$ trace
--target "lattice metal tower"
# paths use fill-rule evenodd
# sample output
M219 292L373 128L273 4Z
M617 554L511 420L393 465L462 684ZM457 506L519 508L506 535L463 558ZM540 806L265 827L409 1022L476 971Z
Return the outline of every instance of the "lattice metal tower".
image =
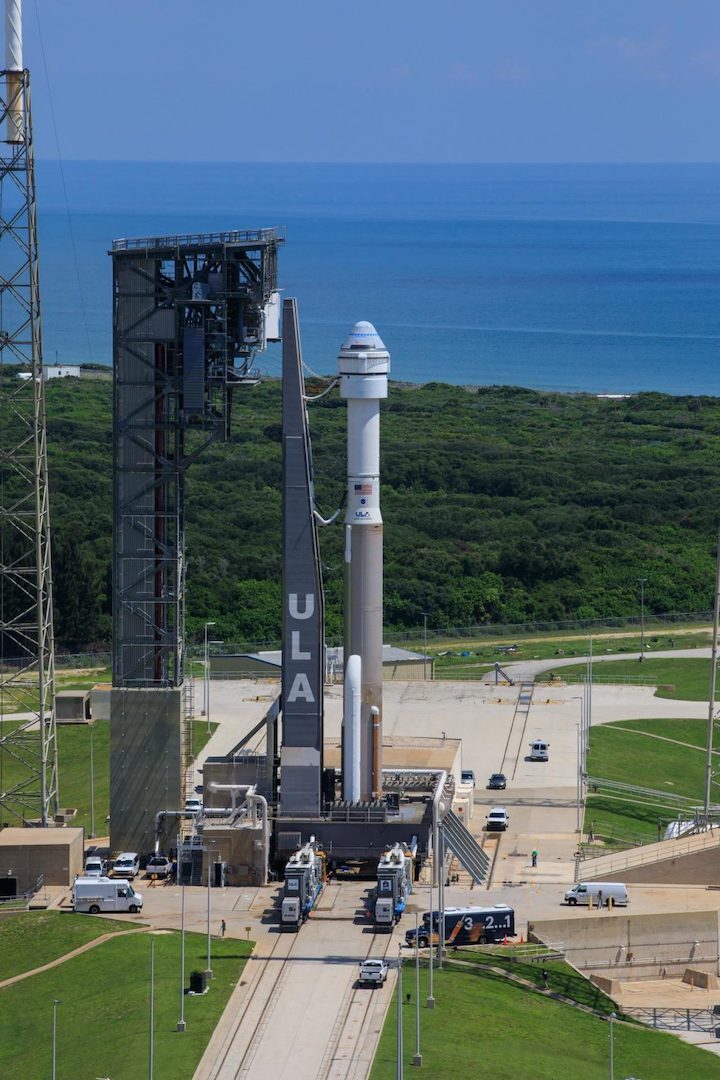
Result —
M0 73L0 123L3 137L0 146L0 824L50 823L58 810L57 742L54 709L54 659L52 585L46 430L38 265L37 216L29 74L22 66L20 0L10 0L6 5L6 69Z

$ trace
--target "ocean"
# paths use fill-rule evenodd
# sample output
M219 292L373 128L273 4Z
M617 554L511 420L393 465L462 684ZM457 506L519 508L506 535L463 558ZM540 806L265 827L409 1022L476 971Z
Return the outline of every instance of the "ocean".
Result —
M280 254L280 284L286 295L298 297L305 362L316 372L332 373L340 344L355 320L372 320L392 354L392 378L417 384L432 381L619 394L650 390L679 394L720 394L720 165L574 166L507 165L277 165L67 162L63 182L56 163L38 162L41 282L46 363L112 362L110 246L113 238L279 225L286 228L286 243ZM261 371L279 374L281 356L277 347L257 358Z

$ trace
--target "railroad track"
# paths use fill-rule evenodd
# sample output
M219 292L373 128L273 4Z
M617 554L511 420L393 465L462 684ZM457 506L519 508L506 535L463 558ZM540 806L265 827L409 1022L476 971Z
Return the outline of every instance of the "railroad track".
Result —
M213 1074L219 1076L245 1077L250 1075L252 1063L275 1007L283 983L287 975L288 963L301 935L279 932L269 953L257 961L262 966L247 1002L245 1009L241 1011L226 1038L222 1053L216 1060ZM234 1044L242 1025L249 1022L252 1026L250 1035L238 1059Z
M387 997L385 991L387 984L377 989L359 986L355 978L346 992L335 1022L328 1036L326 1050L318 1074L318 1080L350 1080L354 1077L365 1077L367 1071L362 1069L358 1054L377 1003L378 994ZM363 959L380 959L386 957L392 943L397 941L393 934L375 932Z

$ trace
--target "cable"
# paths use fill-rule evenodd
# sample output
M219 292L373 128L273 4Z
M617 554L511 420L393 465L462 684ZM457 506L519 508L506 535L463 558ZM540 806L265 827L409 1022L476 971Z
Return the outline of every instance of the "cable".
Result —
M43 37L41 27L37 0L34 0L34 6L41 53L48 94L48 99L54 135L64 201L77 282L81 313L85 332L89 362L94 363L93 354L86 308L82 288L78 256L73 229L59 139Z
M307 403L313 403L321 400L329 394L340 382L340 378L335 378L325 390L315 395L303 395L303 400Z

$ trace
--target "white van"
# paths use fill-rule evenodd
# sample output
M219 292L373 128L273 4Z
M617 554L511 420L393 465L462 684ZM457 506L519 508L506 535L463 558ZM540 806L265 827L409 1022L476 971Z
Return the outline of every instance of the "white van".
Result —
M142 911L143 901L142 895L136 892L130 882L96 877L77 877L74 882L72 894L74 911L95 914L102 912L123 912L136 913Z
M540 761L547 762L549 759L549 743L545 740L541 739L537 739L530 743L531 750L530 755L530 761Z
M614 905L625 906L630 902L625 884L614 882L590 882L588 883L579 883L565 893L565 902L572 906L579 904L588 905L592 902L593 906L610 906L611 898Z
M112 869L113 877L122 877L130 879L134 878L140 872L140 862L138 854L133 852L123 852L115 859Z
M107 876L107 872L108 868L106 860L97 855L91 855L86 858L83 876L97 878Z

